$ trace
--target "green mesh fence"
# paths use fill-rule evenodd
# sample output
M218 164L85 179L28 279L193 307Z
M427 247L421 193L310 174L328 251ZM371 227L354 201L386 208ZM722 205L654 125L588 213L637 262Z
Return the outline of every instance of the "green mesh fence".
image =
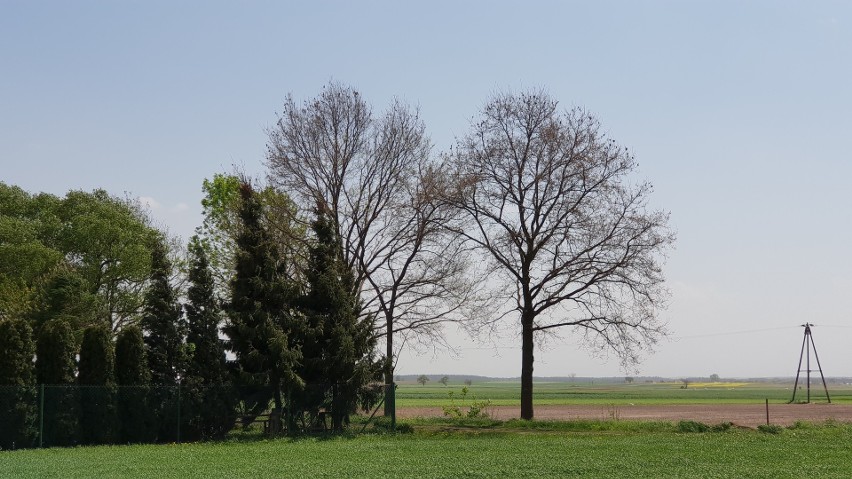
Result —
M356 411L369 416L377 412L388 390L393 395L393 388L378 384L362 389L356 398L344 404L336 399L333 385L323 384L313 385L299 390L283 391L278 399L268 387L236 388L228 385L207 386L185 383L172 385L116 386L53 385L15 386L0 386L0 450L40 447L60 447L81 445L149 443L173 443L223 438L234 429L248 429L269 434L280 434L290 432L320 432L349 427L349 414Z

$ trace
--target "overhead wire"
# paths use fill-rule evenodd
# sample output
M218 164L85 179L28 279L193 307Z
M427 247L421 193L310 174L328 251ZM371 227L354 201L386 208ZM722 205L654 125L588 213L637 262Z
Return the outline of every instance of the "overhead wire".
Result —
M743 330L721 332L680 336L676 336L670 339L677 341L688 339L696 339L712 337L733 336L759 333L764 332L784 330L797 329L801 328L801 325L784 326ZM517 349L517 346L498 346L484 346L478 347L474 346L456 347L455 350L498 350ZM852 325L840 325L818 324L811 324L815 327L837 328L852 329Z
M720 332L703 334L682 336L673 338L673 340L678 341L684 339L693 339L709 337L726 336L730 336L757 333L771 331L793 329L797 329L802 326L783 326L781 327L764 328L745 330Z

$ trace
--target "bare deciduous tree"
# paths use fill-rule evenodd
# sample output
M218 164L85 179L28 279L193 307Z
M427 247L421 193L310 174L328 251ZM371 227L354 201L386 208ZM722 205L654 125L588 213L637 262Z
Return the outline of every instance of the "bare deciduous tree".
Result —
M521 418L532 419L534 333L553 332L557 328L572 327L600 350L615 350L626 366L635 363L641 350L653 344L665 331L656 314L667 296L660 262L675 238L667 226L668 214L647 208L650 183L630 184L630 176L636 168L635 159L601 131L597 120L582 110L559 111L556 101L543 92L496 95L482 110L480 120L450 155L454 163L456 188L446 198L464 215L454 229L483 251L501 284L508 285L507 304L521 315L522 367Z
M345 261L355 274L355 287L363 302L363 314L378 315L376 335L386 341L386 382L393 380L394 358L401 345L395 344L395 333L440 339L440 324L463 318L462 308L473 306L474 288L465 276L463 243L444 227L453 211L442 201L435 188L441 184L442 170L429 160L430 146L423 123L416 112L396 100L383 115L374 118L371 109L357 91L331 82L317 98L299 105L289 95L277 123L269 132L267 163L270 181L281 188L307 211L319 202L328 206L343 244Z

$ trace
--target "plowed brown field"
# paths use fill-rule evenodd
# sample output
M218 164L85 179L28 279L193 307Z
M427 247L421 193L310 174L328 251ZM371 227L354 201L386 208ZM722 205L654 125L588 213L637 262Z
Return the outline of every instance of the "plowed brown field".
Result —
M750 405L739 404L719 405L629 405L607 406L535 406L535 419L540 420L607 419L662 421L694 420L709 424L731 422L740 426L755 427L766 422L766 407L764 403ZM769 422L773 424L790 425L797 421L818 422L829 420L852 422L852 404L834 404L812 403L810 404L769 404ZM441 408L430 407L424 408L406 407L397 409L397 416L402 418L421 417L441 417L443 413ZM495 406L488 409L492 417L501 420L520 417L520 408L515 406Z

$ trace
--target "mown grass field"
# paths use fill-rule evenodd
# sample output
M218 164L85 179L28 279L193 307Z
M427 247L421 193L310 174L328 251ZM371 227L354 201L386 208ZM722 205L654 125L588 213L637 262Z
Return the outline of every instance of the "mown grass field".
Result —
M768 398L773 403L787 403L792 397L792 384L757 382L690 383L684 390L681 382L651 383L607 383L535 382L534 387L534 404L539 405L621 405L706 404L741 404L761 402ZM425 386L409 382L400 384L396 397L397 407L440 407L450 404L448 393L452 390L457 399L464 385L450 382L447 386L429 383ZM488 400L495 406L520 406L520 382L510 382L494 381L475 383L469 386L468 399L475 395L477 400ZM831 384L828 390L833 403L852 403L852 386ZM825 401L821 383L814 381L811 386L812 400ZM796 401L804 400L806 391L802 388L797 394Z
M852 455L849 451L852 426L836 424L817 427L800 426L774 435L753 430L695 433L677 432L675 425L620 423L583 423L578 426L512 423L484 428L443 427L438 424L416 426L413 434L369 434L345 437L227 441L229 442L170 445L91 447L0 452L0 477L21 478L156 477L160 478L373 477L691 477L767 477L847 477L852 469Z

